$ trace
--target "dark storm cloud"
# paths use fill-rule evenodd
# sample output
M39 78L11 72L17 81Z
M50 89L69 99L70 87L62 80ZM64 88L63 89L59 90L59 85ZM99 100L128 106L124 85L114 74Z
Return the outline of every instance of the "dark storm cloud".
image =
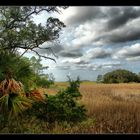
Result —
M59 56L64 57L75 58L80 57L84 54L82 54L80 49L69 50L69 49L64 48L62 44L50 44L44 43L46 44L43 44L41 48L46 48L44 47L51 48L51 50L47 49L46 50L44 49L35 49L41 54L48 54L46 55L53 54L54 52L55 55L59 57Z
M132 7L114 7L116 8L111 8L109 13L110 13L111 18L109 19L108 20L106 28L107 29L109 34L105 34L103 38L103 36L99 39L103 40L108 43L120 43L124 42L137 40L140 39L140 29L138 25L138 21L134 23L131 22L132 20L137 19L140 17L140 8ZM117 29L119 31L112 31L113 29ZM127 23L131 23L130 22L132 23L128 25Z
M103 18L105 16L103 12L101 11L100 7L96 7L92 6L84 7L80 6L76 8L76 13L74 15L67 19L67 22L70 24L80 23L94 19Z
M140 56L140 51L138 52L129 52L123 55L126 57L135 57Z
M91 40L96 42L99 41L103 44L106 43L118 43L136 40L140 39L140 30L139 26L135 27L135 23L133 23L131 22L135 20L133 19L138 19L140 16L140 7L128 6L124 7L120 6L108 7L101 7L97 6L87 7L80 7L80 6L75 8L76 10L75 14L69 17L68 16L67 22L72 25L72 24L79 23L79 26L80 27L80 25L84 25L81 27L85 27L85 28L78 28L78 32L80 32L81 29L81 35L82 33L82 29L84 32L85 29L87 30L91 31L91 30L95 31L95 33L96 37L93 36L93 40L92 38ZM130 25L126 23L131 23L131 25ZM88 23L87 25L84 23ZM87 41L88 42L89 42L88 38ZM95 25L93 24L94 22L95 24ZM124 27L125 29L125 30L123 29ZM119 32L117 31L118 29L119 31ZM99 28L99 32L98 30Z
M134 44L133 45L124 47L117 52L115 53L117 54L115 54L117 58L125 58L126 59L131 58L135 58L140 56L140 44L138 43Z
M111 18L107 23L107 29L110 30L115 29L124 25L129 21L134 19L140 16L140 9L136 9L132 7L125 7L121 8L123 7L117 7L119 8L113 7L115 8L111 8L109 12L111 16Z
M124 31L120 31L120 33L115 33L111 35L111 33L108 37L108 41L112 43L112 42L115 43L123 42L132 41L140 39L140 28L133 28L135 27L131 28L133 29L127 28L128 29Z
M62 45L58 44L50 46L53 51L53 52L57 53L63 50L64 49Z
M140 15L140 9L137 8L137 9L131 6L132 7L125 6L127 7L115 7L117 6L111 7L106 7L92 6L84 7L78 6L80 7L76 7L76 11L75 14L67 18L67 22L70 24L81 23L98 19L105 19L107 20L105 28L105 30L110 30L115 29L124 25L129 21L139 17Z
M96 59L105 58L111 56L111 53L103 51L99 51L101 52L95 52L95 54L90 58L98 58Z
M81 57L83 55L80 51L80 49L78 50L73 50L69 51L67 50L63 50L59 52L59 56L66 57L74 58Z
M91 49L88 51L87 52L87 57L90 59L101 59L106 58L111 56L111 51L109 50L104 49L99 47ZM86 57L86 56L85 55L85 57Z
M102 35L97 37L97 38L92 41L97 42L99 41L102 42L106 44L111 43L121 43L129 41L133 41L138 40L140 39L140 29L139 27L135 27L131 28L132 27L128 27L124 29L121 29L117 32L110 32L108 35L108 33L102 36Z
M89 64L89 62L82 60L78 62L75 62L75 64L79 65L83 64L81 65L85 64L83 65L88 64Z

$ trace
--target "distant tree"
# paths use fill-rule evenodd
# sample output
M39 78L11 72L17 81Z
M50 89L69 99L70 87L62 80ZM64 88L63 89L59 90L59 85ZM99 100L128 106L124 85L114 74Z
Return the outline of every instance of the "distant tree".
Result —
M139 80L137 75L136 74L129 71L128 70L118 69L119 70L115 70L111 72L106 73L103 78L103 82L106 83L123 83L134 82L138 82Z

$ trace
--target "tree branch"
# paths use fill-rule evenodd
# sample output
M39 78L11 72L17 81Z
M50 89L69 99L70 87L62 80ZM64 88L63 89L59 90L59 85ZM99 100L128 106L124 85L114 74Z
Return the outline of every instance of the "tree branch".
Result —
M30 49L26 49L18 58L19 59Z
M56 64L56 60L50 57L48 57L41 55L36 51L34 50L30 50L36 53L39 57L44 57L42 58L53 60Z
M50 9L44 8L37 11L36 8L38 7L35 6L34 10L26 16L23 18L19 19L15 18L12 22L11 20L11 23L8 23L10 24L5 27L7 28L11 28L9 29L13 28L14 22L18 21L19 22L24 22L28 19L26 18L29 18L31 15L36 14L36 15L43 11L45 11L49 12L54 10L55 11L59 13L59 12L56 8L55 6L51 7Z

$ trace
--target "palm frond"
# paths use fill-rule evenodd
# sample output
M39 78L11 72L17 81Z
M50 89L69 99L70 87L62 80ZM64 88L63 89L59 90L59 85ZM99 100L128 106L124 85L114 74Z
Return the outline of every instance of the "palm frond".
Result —
M23 84L20 82L15 81L13 78L11 79L7 79L3 80L0 84L0 90L3 95L5 94L9 94L13 93L20 94L22 91L23 93L24 88L23 90Z
M0 110L3 114L4 115L8 117L9 119L14 117L18 115L19 114L20 114L25 110L31 107L33 102L32 100L27 98L28 97L24 97L22 93L24 92L23 88L23 84L20 82L18 82L13 79L7 79L3 80L0 84L0 89L2 96L0 98Z

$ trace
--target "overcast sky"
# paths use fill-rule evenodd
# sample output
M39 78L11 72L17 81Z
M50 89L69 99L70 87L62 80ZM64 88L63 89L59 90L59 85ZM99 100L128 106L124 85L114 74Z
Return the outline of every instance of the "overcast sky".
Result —
M51 46L58 58L56 58L57 64L50 60L43 60L42 63L44 66L49 65L49 69L45 72L49 73L53 73L57 81L63 81L67 80L66 75L70 74L74 78L78 76L83 80L96 80L97 74L103 74L109 71L117 69L126 69L136 73L140 72L140 19L140 7L124 7L116 6L108 7L87 6L83 7L79 6L77 7L70 7L66 10L62 10L62 14L55 14L49 15L50 16L58 17L62 21L64 22L67 27L63 30L59 40L61 42L58 44L50 44L46 43L42 46ZM43 13L33 19L37 24L40 23L44 24L48 17L48 16L48 14ZM39 52L47 55L45 51ZM31 56L30 54L26 54L26 56Z

